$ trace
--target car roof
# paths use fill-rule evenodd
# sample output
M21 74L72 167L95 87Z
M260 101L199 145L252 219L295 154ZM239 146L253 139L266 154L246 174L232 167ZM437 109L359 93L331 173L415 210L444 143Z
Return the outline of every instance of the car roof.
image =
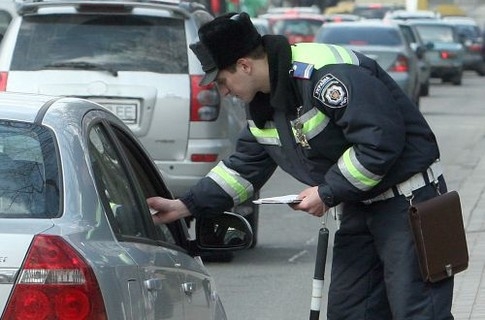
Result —
M52 104L59 102L67 101L73 99L80 100L82 99L76 98L62 97L29 93L5 92L0 92L0 118L5 120L22 121L20 122L33 123L39 119L43 119L43 115ZM90 101L84 105L89 105L90 109L105 109L102 107Z
M19 15L30 14L37 12L40 9L52 8L67 7L72 7L78 12L91 9L95 6L97 7L96 12L101 13L99 8L103 6L106 12L111 12L116 9L119 12L130 12L133 8L162 9L166 9L187 17L192 12L200 9L202 10L206 10L204 6L198 3L180 0L48 0L46 1L30 0L17 2L17 10Z

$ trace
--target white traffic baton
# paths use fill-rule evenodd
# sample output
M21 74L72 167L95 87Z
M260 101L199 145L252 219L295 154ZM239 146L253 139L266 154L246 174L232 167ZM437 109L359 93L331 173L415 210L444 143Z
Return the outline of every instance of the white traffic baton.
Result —
M322 228L319 231L314 275L312 283L312 294L310 314L309 320L318 320L320 315L321 305L323 293L323 289L325 270L327 253L329 237L329 231L324 224Z

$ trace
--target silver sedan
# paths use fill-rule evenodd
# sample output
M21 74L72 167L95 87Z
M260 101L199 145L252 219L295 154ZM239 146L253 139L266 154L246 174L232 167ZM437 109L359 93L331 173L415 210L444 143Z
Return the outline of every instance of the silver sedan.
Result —
M126 125L107 109L87 100L13 93L0 93L0 314L2 319L227 319L212 278L199 257L202 250L233 250L247 248L251 245L252 232L243 218L229 213L197 221L195 241L190 237L184 221L155 226L145 199L156 195L170 197L170 193L152 160Z

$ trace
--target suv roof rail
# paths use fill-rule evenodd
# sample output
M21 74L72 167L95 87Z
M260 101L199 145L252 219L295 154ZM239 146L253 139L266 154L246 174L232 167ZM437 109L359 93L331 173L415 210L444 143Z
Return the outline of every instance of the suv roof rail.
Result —
M171 6L173 11L174 5L183 10L180 10L181 13L192 12L199 10L207 10L205 6L202 4L191 1L179 0L128 0L124 1L114 0L14 0L17 11L20 15L27 13L32 13L37 12L39 7L73 5L71 6L90 5L108 5L106 6L122 5L131 10L132 7L137 6L142 6L154 8L162 6L166 7Z

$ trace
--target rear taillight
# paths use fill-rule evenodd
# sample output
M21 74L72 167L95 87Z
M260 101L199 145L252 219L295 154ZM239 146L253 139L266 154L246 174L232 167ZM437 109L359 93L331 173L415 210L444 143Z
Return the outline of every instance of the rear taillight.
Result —
M105 308L99 286L92 269L84 259L66 242L58 236L44 235L39 235L34 238L23 266L20 272L15 286L2 319L7 320L79 320L84 319L103 320L107 319Z
M457 54L453 52L447 51L441 51L440 54L441 59L445 60L452 59L456 58L457 56Z
M212 83L206 86L199 86L199 83L203 76L191 76L191 88L190 111L190 121L212 121L216 120L219 114L220 104L220 96L215 85Z
M409 70L409 63L408 58L402 55L398 55L398 56L394 63L389 69L389 71L396 72L408 72Z
M472 44L467 47L470 52L481 52L482 48L482 44L477 43L473 43L475 44Z
M8 72L0 72L0 90L1 92L6 91L7 82L8 76Z

